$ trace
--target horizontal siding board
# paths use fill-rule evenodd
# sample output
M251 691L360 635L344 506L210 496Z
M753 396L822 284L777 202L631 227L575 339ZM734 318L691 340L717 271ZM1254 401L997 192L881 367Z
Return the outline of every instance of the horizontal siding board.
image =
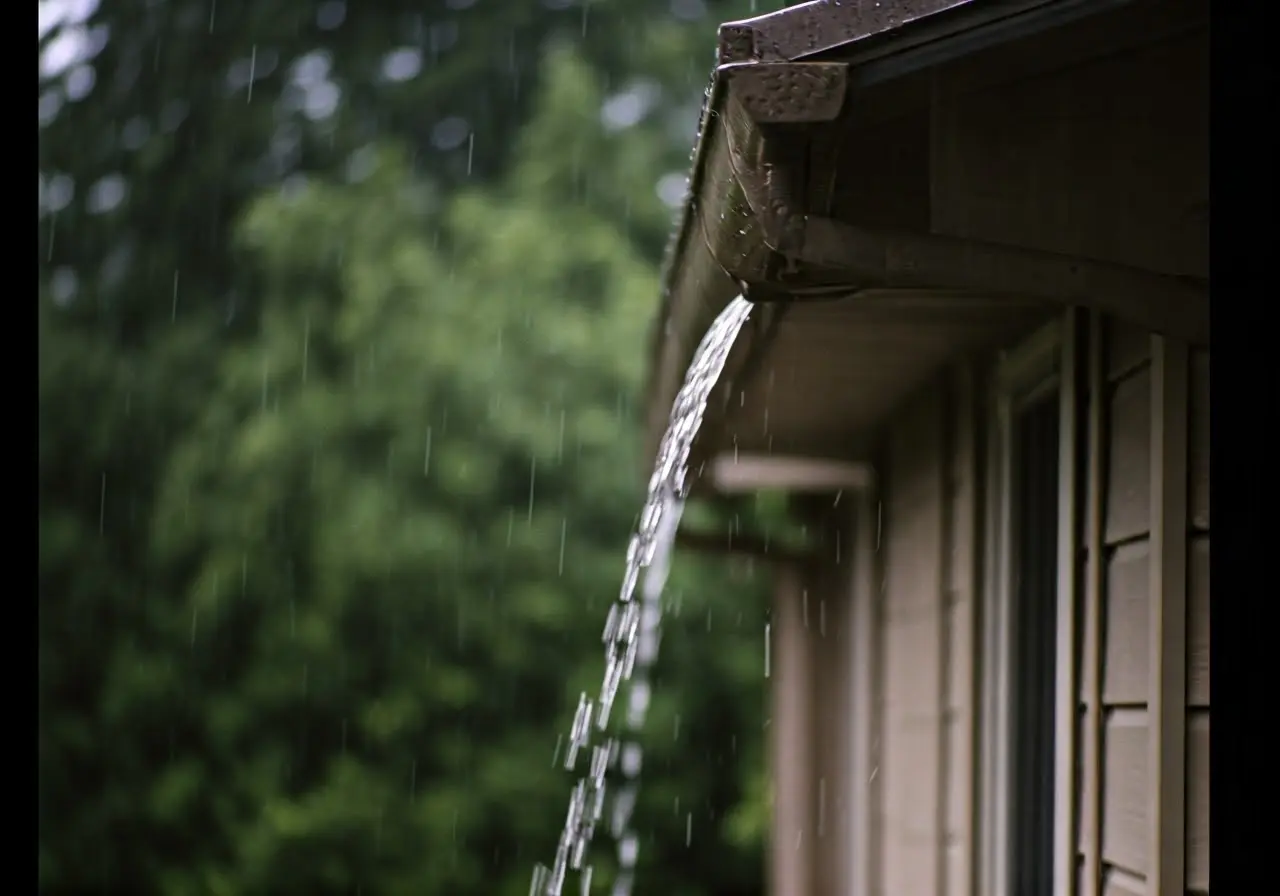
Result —
M1126 872L1119 868L1109 867L1104 870L1103 896L1147 896L1147 888L1144 880Z
M1108 462L1105 537L1109 544L1146 533L1150 530L1151 371L1149 367L1114 386L1108 408Z
M1187 794L1186 885L1189 890L1204 893L1210 892L1210 717L1209 711L1196 711L1188 714L1187 771Z
M1210 704L1210 541L1208 536L1191 538L1188 547L1188 573L1187 688L1187 700L1190 707L1207 708Z
M1104 639L1104 703L1134 705L1147 703L1149 688L1149 544L1146 539L1121 546L1112 552L1108 565L1106 592L1106 609Z
M1113 710L1106 715L1104 734L1102 856L1105 861L1133 873L1146 874L1148 861L1149 751L1148 746L1149 730L1147 712L1136 710Z

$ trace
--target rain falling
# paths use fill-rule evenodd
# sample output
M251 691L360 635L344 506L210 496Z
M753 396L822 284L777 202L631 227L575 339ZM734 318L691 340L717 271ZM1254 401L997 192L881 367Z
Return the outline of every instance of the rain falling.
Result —
M738 533L730 513L684 499L699 470L684 470L691 440L749 305L732 302L674 407L652 408L650 336L663 303L661 279L676 216L689 194L690 157L719 23L760 11L748 0L453 0L404 6L332 0L38 0L39 497L40 892L220 889L232 892L559 892L568 875L583 892L749 892L762 882L766 838L760 642L768 582L730 572L728 559L673 547L679 516L702 532ZM655 470L652 426L674 419Z

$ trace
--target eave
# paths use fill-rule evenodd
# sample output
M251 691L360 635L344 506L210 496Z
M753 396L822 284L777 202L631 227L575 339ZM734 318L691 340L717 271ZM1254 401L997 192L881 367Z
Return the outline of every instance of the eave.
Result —
M988 0L941 0L872 4L819 0L720 27L718 62L708 89L693 158L688 197L664 267L662 307L653 340L646 426L646 457L652 458L680 380L703 333L726 304L740 293L761 305L726 369L695 453L694 466L707 461L708 451L728 447L726 434L717 430L717 408L741 393L789 310L815 299L840 299L827 314L839 314L873 345L892 346L876 337L921 322L949 345L979 346L984 328L1025 328L1063 305L1088 305L1150 328L1207 344L1209 337L1207 283L1199 279L1086 258L935 235L928 226L858 226L830 215L819 182L836 174L840 141L849 138L848 109L866 89L1002 42L1014 41L1127 3L1069 0L1005 3ZM897 345L897 356L920 355L922 365L927 346L906 340ZM906 364L902 377L911 378L921 364ZM883 387L888 399L905 381ZM871 400L866 415L885 410ZM812 329L821 336L821 314Z

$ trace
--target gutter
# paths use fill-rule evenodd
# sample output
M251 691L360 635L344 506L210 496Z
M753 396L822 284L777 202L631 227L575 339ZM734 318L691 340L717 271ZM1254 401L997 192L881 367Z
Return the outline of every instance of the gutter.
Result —
M1047 2L1010 4L977 0L897 0L880 4L864 0L816 0L752 18L720 25L716 63L705 96L694 145L686 199L663 263L661 303L651 338L644 460L651 466L675 396L698 343L721 310L738 294L769 295L767 285L786 262L776 249L780 241L773 225L787 208L788 179L794 184L796 165L789 179L783 159L760 160L751 172L733 164L733 154L745 160L753 150L763 156L762 126L833 122L841 113L849 84L848 62L795 64L800 60L887 35L900 39L909 26L952 13L991 8L1017 6L1043 6ZM761 218L762 202L749 200L742 178L746 173L759 197L761 184L769 184L778 204ZM742 365L732 356L722 375L720 390L730 395ZM784 84L799 89L803 83L819 89L819 95L806 98L784 92ZM787 100L770 103L769 95ZM732 146L727 132L736 131Z
M718 313L738 294L767 305L752 316L764 322L744 337L752 346L730 358L719 387L725 400L742 380L742 364L762 351L779 309L792 300L847 296L865 288L961 288L1003 291L1061 302L1088 304L1133 318L1131 295L1142 307L1137 314L1152 330L1176 332L1196 342L1208 342L1207 285L1084 259L918 234L871 233L822 215L822 191L813 187L816 172L834 178L846 105L856 90L1133 2L1128 0L889 0L817 0L720 27L717 61L702 109L686 200L663 266L661 308L651 344L645 459L652 460L672 401L696 346Z

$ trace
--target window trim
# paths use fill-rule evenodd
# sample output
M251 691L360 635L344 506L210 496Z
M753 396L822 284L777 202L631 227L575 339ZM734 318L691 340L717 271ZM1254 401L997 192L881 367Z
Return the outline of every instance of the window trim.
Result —
M1062 416L1059 431L1059 501L1067 497L1068 478L1062 471L1074 468L1074 382L1074 311L1046 324L1012 349L998 353L992 379L993 402L988 422L987 475L985 522L986 544L982 596L979 752L980 891L995 896L1009 896L1012 867L1011 829L1014 719L1010 688L1013 672L1016 623L1012 617L1014 554L1013 530L1014 420L1017 413L1057 390ZM1071 654L1062 657L1062 591L1067 580L1063 577L1064 561L1075 554L1063 551L1063 509L1074 515L1074 508L1059 505L1058 607L1059 655L1055 673L1055 724L1056 728L1054 849L1055 881L1062 837L1057 803L1063 798L1061 754L1071 757L1071 743L1062 744L1061 709L1065 683L1069 696L1072 686L1063 677L1071 668Z

